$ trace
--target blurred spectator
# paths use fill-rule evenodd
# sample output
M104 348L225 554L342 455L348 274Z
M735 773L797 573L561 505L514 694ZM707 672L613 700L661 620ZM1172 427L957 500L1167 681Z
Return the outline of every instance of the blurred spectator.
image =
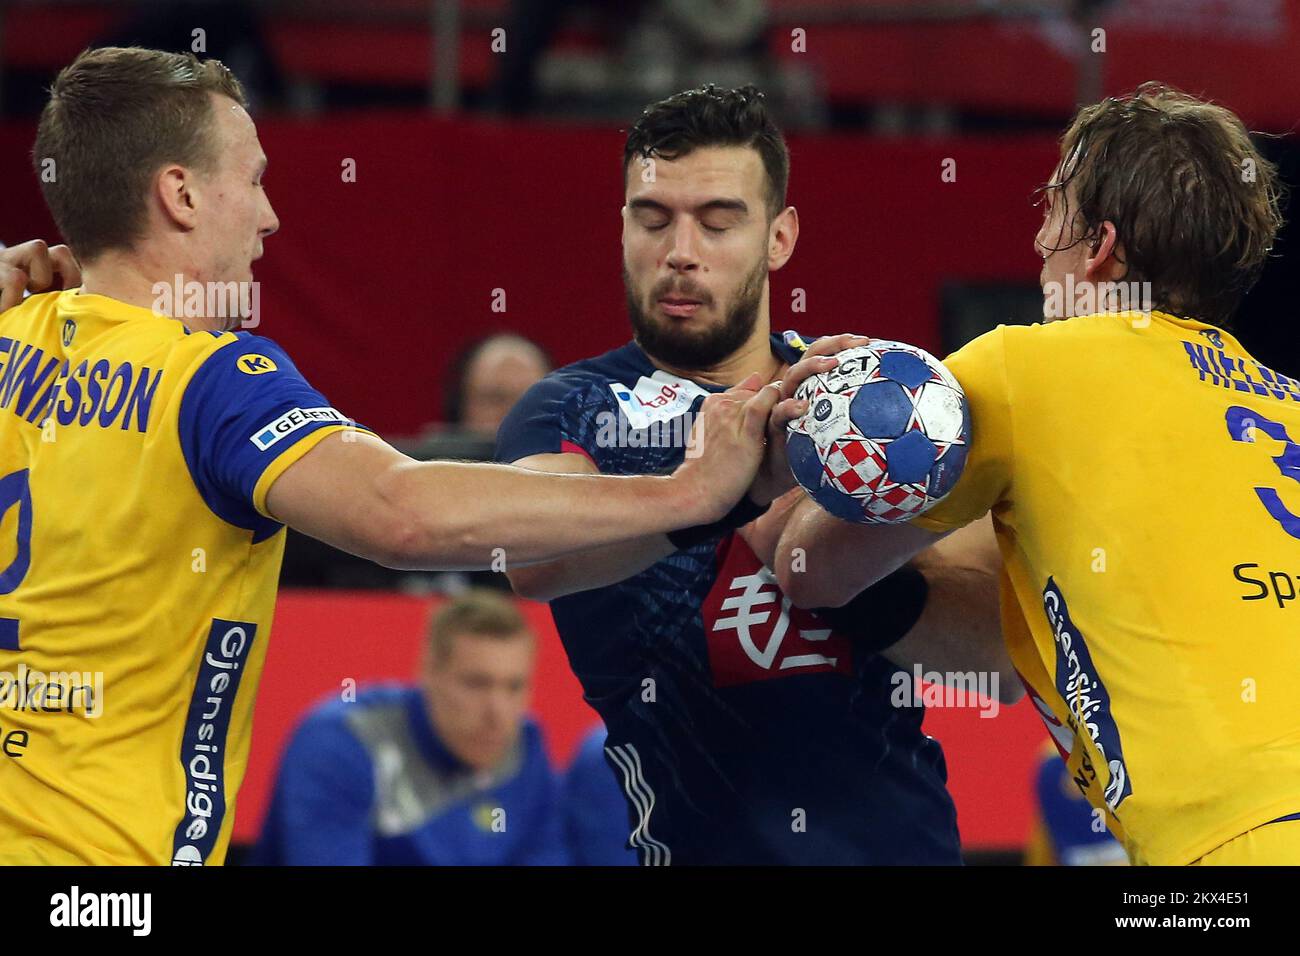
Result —
M388 685L365 689L352 701L329 701L307 714L285 751L260 843L249 862L264 865L562 865L568 862L556 781L544 750L539 727L525 716L533 674L536 640L512 600L491 592L473 591L445 606L431 621L419 684L410 686Z
M586 866L633 866L637 864L637 853L628 846L631 824L628 807L617 774L607 761L603 752L608 733L603 725L596 725L583 740L564 778L562 803L566 832L572 864Z
M494 440L499 424L525 391L551 371L552 363L541 347L520 335L504 333L490 336L472 344L456 357L447 380L448 388L445 404L446 420L450 426Z
M392 441L399 450L419 460L492 460L496 431L502 419L525 391L550 371L552 364L543 348L518 334L500 333L476 341L456 355L446 377L446 425L438 424L417 439ZM281 587L393 588L412 593L439 593L456 596L472 586L510 591L508 579L496 571L454 572L398 571L379 566L289 529L281 575Z
M1034 799L1036 820L1025 854L1025 865L1061 865L1072 866L1095 865L1127 865L1127 856L1120 843L1114 838L1086 799L1080 794L1054 744L1049 742L1043 747L1036 775Z

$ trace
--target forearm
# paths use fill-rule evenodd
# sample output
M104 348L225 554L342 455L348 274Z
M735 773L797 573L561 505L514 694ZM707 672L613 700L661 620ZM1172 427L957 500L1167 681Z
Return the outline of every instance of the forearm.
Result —
M618 544L576 553L563 558L510 569L509 578L516 593L531 600L548 601L570 594L615 584L637 574L673 553L675 549L664 534L655 534Z
M870 586L904 565L914 555L935 543L941 537L906 524L886 525L866 525L854 524L835 518L806 496L795 505L786 522L775 551L773 568L783 591L797 607L839 607Z
M908 670L919 665L923 671L944 674L974 672L998 674L998 698L1003 703L1013 703L1022 696L1023 690L1007 652L1001 631L997 576L981 569L930 564L923 570L930 588L926 606L917 622L904 638L883 653L889 660Z
M380 492L401 517L403 539L395 557L400 566L431 569L487 567L502 563L509 568L593 548L644 538L710 520L705 504L669 476L552 475L505 466L438 462L402 462L382 476Z

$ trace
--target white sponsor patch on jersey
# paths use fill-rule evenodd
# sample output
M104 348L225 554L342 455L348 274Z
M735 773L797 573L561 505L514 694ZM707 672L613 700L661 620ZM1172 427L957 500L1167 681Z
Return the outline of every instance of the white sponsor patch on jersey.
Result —
M652 423L669 421L687 412L697 397L711 394L708 390L690 381L673 376L658 369L651 377L642 376L631 389L620 383L611 383L610 387L629 426L634 429L648 428Z
M259 449L265 451L288 435L308 425L319 422L347 424L351 421L333 407L319 407L317 408L294 408L256 430L249 440Z

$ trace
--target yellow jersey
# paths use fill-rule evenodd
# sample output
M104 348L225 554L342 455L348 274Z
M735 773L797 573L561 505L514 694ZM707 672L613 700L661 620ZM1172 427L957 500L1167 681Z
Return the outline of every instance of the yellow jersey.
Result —
M1111 313L1025 327L1000 327L966 345L944 362L964 387L971 406L973 439L964 472L949 496L912 523L933 532L952 530L991 510L1004 562L1003 624L1011 656L1068 764L1075 785L1101 810L1134 863L1187 864L1252 828L1300 811L1300 484L1300 383L1258 364L1227 331L1162 313Z
M324 437L352 425L307 383L278 345L247 333L192 332L180 322L106 297L70 291L34 296L0 316L0 794L0 863L222 863L229 841L238 790L247 760L254 698L267 647L285 535L264 504L270 483Z

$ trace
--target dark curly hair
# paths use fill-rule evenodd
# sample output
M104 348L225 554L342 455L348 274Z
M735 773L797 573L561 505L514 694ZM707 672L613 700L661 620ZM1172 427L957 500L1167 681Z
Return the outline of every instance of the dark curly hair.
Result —
M669 160L680 158L699 148L715 146L740 146L756 149L760 156L768 179L768 206L769 220L784 208L789 172L789 154L783 137L768 111L762 92L751 84L728 90L711 85L680 92L648 106L628 132L623 159L624 180L633 161L659 157Z

